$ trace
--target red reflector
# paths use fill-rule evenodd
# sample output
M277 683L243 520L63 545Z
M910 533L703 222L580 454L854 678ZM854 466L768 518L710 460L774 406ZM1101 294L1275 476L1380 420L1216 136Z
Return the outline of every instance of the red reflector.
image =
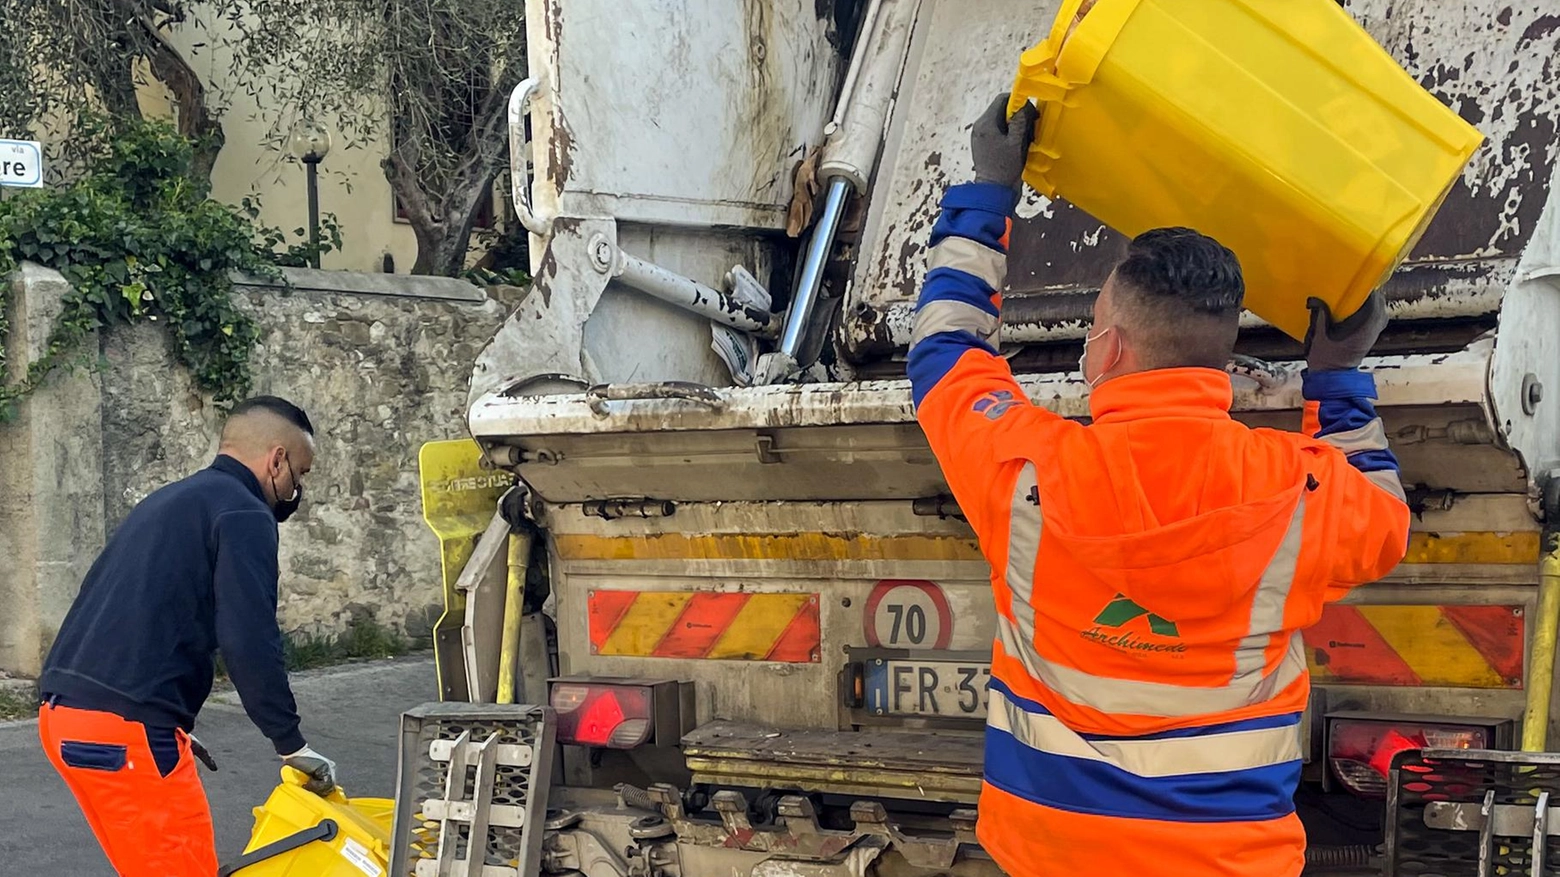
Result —
M1332 719L1328 729L1328 762L1334 777L1351 792L1362 797L1384 798L1387 793L1391 762L1398 753L1414 749L1487 749L1492 745L1488 727L1398 720Z
M581 710L574 736L577 741L597 745L606 745L612 734L625 719L625 715L617 694L613 692L606 692L588 701Z
M552 688L550 701L557 714L557 733L559 742L609 748L630 749L646 743L653 727L653 691L648 687L585 683L555 683Z
M1396 729L1392 727L1377 745L1368 765L1383 778L1388 777L1392 758L1400 752L1424 748L1426 744L1422 736L1411 739L1405 736Z

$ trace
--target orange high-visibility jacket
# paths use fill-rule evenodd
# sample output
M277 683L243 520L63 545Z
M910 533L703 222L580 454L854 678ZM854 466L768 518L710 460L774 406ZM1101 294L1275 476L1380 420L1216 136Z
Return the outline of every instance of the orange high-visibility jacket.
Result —
M1409 519L1397 468L1374 410L1374 381L1359 370L1308 373L1303 384L1313 435L1244 427L1229 416L1233 388L1226 373L1209 369L1158 370L1110 379L1092 392L1090 425L1069 421L1030 403L996 350L1012 191L977 182L950 188L934 233L908 361L918 418L990 565L999 627L993 659L978 837L1000 866L1016 877L1095 874L1279 877L1301 873L1305 839L1292 803L1301 768L1300 721L1310 685L1299 632L1352 587L1384 577L1406 553Z

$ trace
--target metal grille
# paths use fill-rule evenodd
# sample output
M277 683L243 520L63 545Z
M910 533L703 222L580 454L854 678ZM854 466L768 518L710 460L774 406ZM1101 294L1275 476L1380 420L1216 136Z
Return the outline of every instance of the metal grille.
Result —
M403 714L390 874L394 877L513 877L538 873L543 822L554 749L554 715L550 709L538 706L429 703Z
M1560 832L1560 754L1456 750L1426 750L1401 753L1393 761L1393 780L1388 802L1389 826L1387 841L1388 877L1466 877L1490 875L1560 875L1560 839L1551 835Z

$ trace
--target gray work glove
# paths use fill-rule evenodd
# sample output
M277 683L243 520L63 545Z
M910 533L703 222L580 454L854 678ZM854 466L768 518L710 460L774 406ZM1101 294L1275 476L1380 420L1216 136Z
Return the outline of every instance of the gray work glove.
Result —
M1001 184L1016 191L1021 188L1023 172L1040 111L1031 103L1027 103L1009 119L1006 112L1010 95L1004 93L998 97L972 125L971 144L976 181Z
M336 788L336 766L334 762L313 750L306 745L303 749L289 755L281 756L284 764L305 774L310 778L304 785L305 789L322 797L330 794Z
M1311 312L1311 323L1304 342L1308 369L1312 371L1343 370L1357 369L1376 342L1389 321L1382 293L1378 290L1372 293L1356 313L1341 321L1335 322L1327 305L1319 299L1308 298L1307 305Z

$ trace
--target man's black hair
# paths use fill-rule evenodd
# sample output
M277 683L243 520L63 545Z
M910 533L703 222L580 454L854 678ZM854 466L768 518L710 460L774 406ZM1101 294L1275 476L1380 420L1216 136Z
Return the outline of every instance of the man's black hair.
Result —
M232 418L255 411L264 411L282 418L300 429L308 435L314 435L314 428L306 413L298 406L282 398L268 395L262 395L246 399L236 404L229 413L228 418Z
M1125 259L1115 268L1116 290L1126 293L1117 300L1128 330L1145 358L1145 364L1153 368L1196 366L1222 368L1232 354L1245 290L1240 263L1234 253L1214 239L1189 228L1173 227L1149 230L1132 239Z

